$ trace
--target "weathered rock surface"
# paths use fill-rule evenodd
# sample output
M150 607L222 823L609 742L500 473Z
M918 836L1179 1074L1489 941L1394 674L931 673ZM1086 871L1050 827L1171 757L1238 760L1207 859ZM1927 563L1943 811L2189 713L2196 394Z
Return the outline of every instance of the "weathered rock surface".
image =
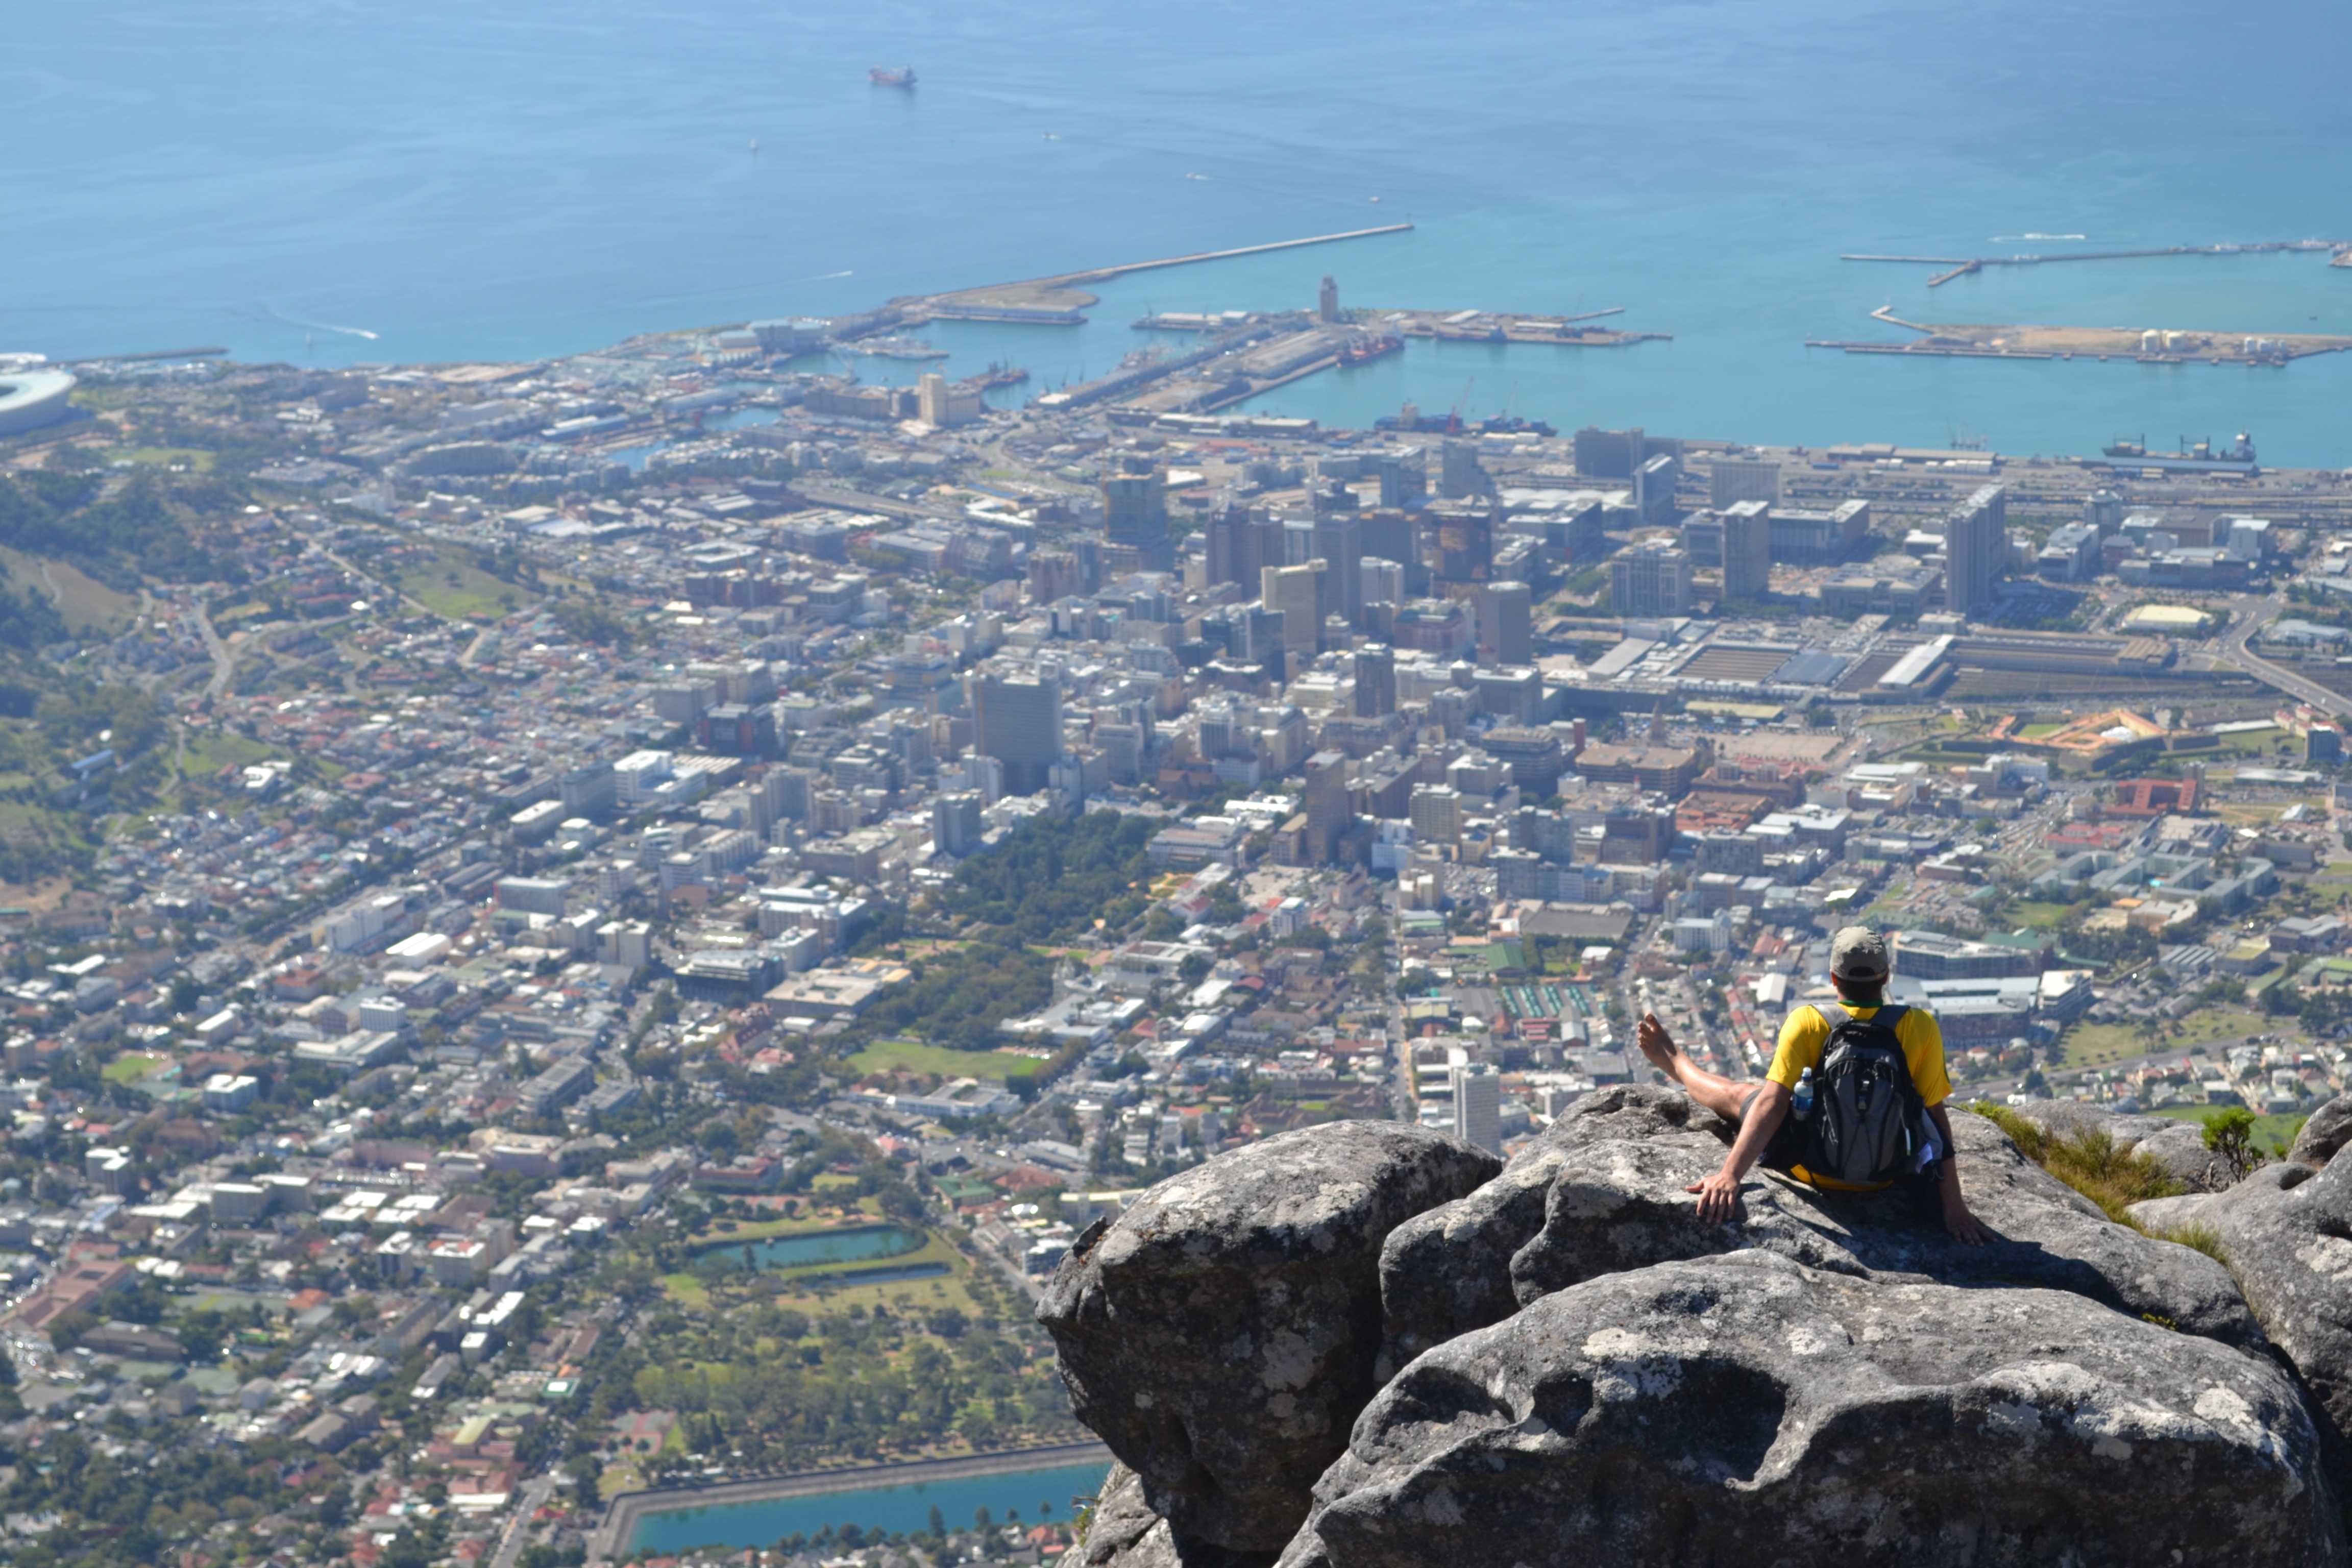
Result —
M2219 1193L2232 1185L2238 1178L2226 1161L2204 1146L2201 1123L2147 1114L2116 1114L2073 1101L2036 1101L2017 1108L2018 1113L2059 1133L2088 1126L2105 1131L2117 1142L2151 1156L2177 1180L2195 1193Z
M1454 1340L1407 1366L1357 1422L1348 1453L1318 1482L1313 1515L1282 1556L1283 1568L1427 1568L1428 1564L1561 1565L1975 1564L2314 1564L2343 1561L2338 1507L2320 1468L2319 1439L2290 1377L2263 1356L2132 1320L2063 1291L1957 1289L1833 1275L1757 1250L1597 1279L1542 1298L1504 1323Z
M1140 1479L1124 1465L1115 1464L1107 1477L1083 1545L1065 1559L1076 1568L1271 1568L1276 1552L1239 1552L1181 1540L1145 1500Z
M2352 1095L2345 1095L2324 1104L2306 1120L2289 1150L2289 1160L2315 1167L2326 1166L2352 1139Z
M1703 1224L1686 1187L1719 1167L1732 1130L1672 1089L1627 1084L1590 1094L1517 1157L1493 1185L1398 1226L1382 1255L1384 1368L1395 1368L1454 1335L1497 1321L1523 1304L1588 1279L1664 1262L1760 1247L1812 1267L1850 1275L1930 1279L1955 1285L2034 1286L2076 1293L2136 1317L2151 1315L2190 1332L2238 1344L2257 1342L2260 1334L2228 1272L2205 1255L2116 1226L2085 1199L2028 1162L1995 1126L1963 1110L1951 1110L1963 1190L1974 1213L2002 1239L1982 1248L1965 1247L1915 1213L1903 1192L1833 1195L1760 1170L1745 1184L1741 1214L1729 1225Z
M1389 1122L1341 1121L1297 1131L1246 1147L1160 1184L1097 1237L1073 1248L1044 1291L1036 1315L1053 1334L1075 1412L1139 1478L1144 1501L1185 1541L1240 1552L1279 1551L1305 1516L1311 1483L1343 1448L1350 1424L1373 1394L1381 1320L1379 1262L1382 1242L1402 1220L1466 1194L1499 1173L1500 1163L1483 1152L1423 1129Z
M2208 1200L2196 1217L2214 1225L2252 1309L2278 1349L2290 1359L2310 1393L2337 1466L2339 1484L2352 1486L2352 1160L2330 1163L2317 1173L2294 1161L2261 1166L2230 1192Z

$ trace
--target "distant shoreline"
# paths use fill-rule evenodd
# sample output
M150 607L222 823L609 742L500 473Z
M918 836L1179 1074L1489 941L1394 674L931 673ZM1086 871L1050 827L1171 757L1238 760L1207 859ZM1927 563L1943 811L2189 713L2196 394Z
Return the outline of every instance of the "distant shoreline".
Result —
M935 1459L831 1469L711 1484L625 1492L612 1499L604 1521L591 1537L589 1562L610 1562L624 1554L641 1521L648 1515L687 1511L838 1491L861 1490L911 1483L959 1479L1062 1465L1113 1461L1111 1451L1100 1442L1089 1441Z

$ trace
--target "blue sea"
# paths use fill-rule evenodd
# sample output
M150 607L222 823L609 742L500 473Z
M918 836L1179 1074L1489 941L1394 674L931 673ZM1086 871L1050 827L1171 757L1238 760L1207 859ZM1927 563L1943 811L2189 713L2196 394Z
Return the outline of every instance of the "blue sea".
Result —
M10 151L0 162L0 348L68 356L221 343L244 359L321 363L535 358L588 350L642 331L871 307L887 297L1412 219L1412 234L1142 275L1110 286L1087 328L934 327L953 374L1003 359L1033 371L1025 394L1107 369L1142 338L1128 323L1144 310L1307 306L1328 271L1349 304L1559 312L1623 306L1622 325L1674 338L1612 351L1413 343L1402 356L1281 389L1270 407L1359 424L1402 404L1774 442L1985 440L2007 453L2087 452L2120 434L2160 443L2252 430L2271 462L2352 465L2352 355L2271 368L1885 360L1804 348L1806 338L1901 339L1866 316L1881 304L1911 320L2352 332L2352 273L2316 255L2145 260L1988 271L1928 291L1929 268L1840 262L1841 251L1968 256L2352 236L2352 10L2326 0L2257 0L2224 8L2170 0L1599 0L1108 4L917 0L819 5L764 0L79 0L10 8L0 74ZM868 85L875 64L917 68L911 93ZM925 368L863 360L869 379Z

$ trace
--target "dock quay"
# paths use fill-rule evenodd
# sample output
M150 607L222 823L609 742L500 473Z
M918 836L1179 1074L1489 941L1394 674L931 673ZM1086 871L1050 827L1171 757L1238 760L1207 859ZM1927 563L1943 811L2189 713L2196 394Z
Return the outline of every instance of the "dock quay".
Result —
M1622 346L1647 341L1671 341L1671 334L1624 331L1584 324L1600 317L1622 313L1622 307L1575 316L1538 316L1507 312L1404 310L1371 313L1378 327L1405 336L1453 342L1482 342L1606 347Z
M1646 341L1670 341L1671 334L1591 327L1583 323L1624 313L1624 306L1567 316L1538 316L1475 310L1354 310L1346 312L1345 324L1370 332L1444 341L1511 342L1578 346L1616 346ZM1241 326L1270 321L1280 324L1314 320L1308 313L1298 311L1258 312L1231 310L1221 312L1157 312L1139 318L1130 324L1137 330L1192 332L1229 331Z
M2054 263L2189 256L2221 257L2257 254L2327 252L2334 256L2345 254L2347 242L2305 239L2292 241L2187 246L2076 253L2021 254L2006 257L1952 258L1846 253L1839 258L1846 261L1937 266L1947 268L1927 279L1930 289L1990 267L2021 267Z
M1115 416L1134 423L1172 415L1210 415L1342 364L1342 355L1384 337L1392 350L1402 338L1578 347L1622 345L1668 338L1670 334L1624 331L1589 323L1624 312L1622 306L1570 317L1480 311L1351 310L1334 321L1306 310L1150 313L1130 323L1138 331L1192 333L1208 340L1184 353L1126 364L1107 375L1039 397L1038 407L1066 409L1109 400Z
M2140 363L2183 364L2194 363L2281 366L2301 357L2352 350L2352 336L2254 333L2210 330L2138 329L2000 324L1932 324L1902 320L1885 306L1869 313L1874 319L1922 334L1918 342L1900 342L1808 340L1806 345L1854 353L2030 360L2073 359L2119 360Z

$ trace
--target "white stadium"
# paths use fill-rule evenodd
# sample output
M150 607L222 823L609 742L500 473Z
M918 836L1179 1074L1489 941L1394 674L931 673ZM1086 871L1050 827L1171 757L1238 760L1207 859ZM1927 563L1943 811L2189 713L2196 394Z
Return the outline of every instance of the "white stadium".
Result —
M68 397L77 383L73 374L7 356L0 356L0 437L18 434L61 421L71 412Z

